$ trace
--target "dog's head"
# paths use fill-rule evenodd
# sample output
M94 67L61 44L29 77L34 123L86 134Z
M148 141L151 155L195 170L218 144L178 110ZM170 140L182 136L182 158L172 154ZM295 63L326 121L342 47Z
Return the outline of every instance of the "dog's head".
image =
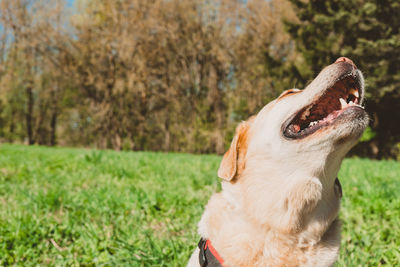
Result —
M328 159L336 158L341 160L348 151L357 141L368 124L368 117L363 107L364 91L364 79L362 73L356 67L352 61L346 58L339 58L335 63L324 68L320 73L304 90L292 89L285 91L276 99L264 107L257 115L242 123L238 126L230 148L225 154L218 173L221 178L232 181L235 177L240 176L252 159L267 161L262 165L275 163L287 173L292 171L310 173L319 176L330 168ZM332 162L337 169L337 163Z
M329 215L337 213L339 198L334 196L334 182L340 167L341 162L345 155L361 136L368 123L368 117L363 107L364 87L364 80L362 74L356 67L352 61L346 58L339 58L335 63L324 68L316 78L303 90L293 89L285 91L276 99L264 107L257 115L242 123L238 126L230 148L225 154L218 171L218 176L224 179L223 188L230 192L233 197L241 201L252 214L263 220L267 217L277 218L275 222L263 222L271 224L282 224L282 220L287 220L286 226L298 227L300 222L290 223L293 214L298 214L316 207L311 205L313 198L315 203L324 198L327 207L320 207L320 214L328 212L329 206L335 206L335 211L331 211Z

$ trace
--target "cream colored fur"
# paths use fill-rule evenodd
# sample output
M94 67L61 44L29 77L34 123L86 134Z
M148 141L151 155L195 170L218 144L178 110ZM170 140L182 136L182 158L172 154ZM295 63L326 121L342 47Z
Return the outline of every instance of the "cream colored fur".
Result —
M340 198L335 182L342 160L347 152L356 142L367 125L368 120L367 116L346 121L326 127L303 139L297 140L289 140L282 136L282 124L290 116L322 94L332 84L343 69L345 63L336 63L325 68L305 90L288 95L284 95L265 106L256 116L239 125L230 148L222 160L218 174L222 179L222 192L214 194L209 201L199 224L199 233L202 237L210 240L225 262L225 266L332 266L337 259L340 243L340 224L338 217ZM199 266L197 248L189 261L188 266Z

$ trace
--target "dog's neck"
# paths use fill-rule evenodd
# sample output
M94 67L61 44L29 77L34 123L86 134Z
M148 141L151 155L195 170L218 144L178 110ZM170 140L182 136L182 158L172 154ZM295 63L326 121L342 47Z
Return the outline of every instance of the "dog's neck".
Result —
M326 187L322 196L315 204L312 210L297 210L302 214L287 214L285 210L278 211L274 206L271 213L265 212L264 215L271 217L262 219L250 215L259 210L249 210L247 200L240 198L240 187L224 182L222 192L212 197L199 224L199 231L202 238L210 239L222 256L229 255L229 259L233 257L232 266L240 266L234 259L241 259L241 257L254 257L254 266L268 258L272 258L283 265L276 264L276 266L285 266L286 262L294 262L304 254L304 250L317 254L322 254L330 261L335 261L340 242L340 225L337 218L340 200L340 196L335 192L334 180L329 194ZM249 255L241 255L240 247L246 247L254 249ZM274 255L265 255L264 251L275 251ZM331 244L330 251L322 249L327 244ZM312 180L310 184L306 182L303 186L315 186ZM297 227L286 227L292 224ZM303 216L305 211L308 216Z
M287 168L283 169L272 163L262 165L259 161L253 159L251 164L246 165L246 170L232 182L222 181L222 192L212 197L199 224L199 232L202 237L210 240L223 255L240 259L240 251L234 248L237 243L253 248L253 256L262 262L267 258L282 257L281 262L286 262L284 255L291 253L291 261L304 254L304 250L323 255L331 262L335 261L340 242L340 227L337 219L340 203L340 196L335 181L341 162L341 158L334 158L334 161L330 161L329 168L322 169L314 168L318 171L308 172L300 170L296 172ZM277 251L277 256L264 255L264 251ZM332 247L328 250L322 249L328 245ZM233 261L231 265L240 266ZM262 170L259 166L263 166Z
M287 194L284 198L287 203L267 202L263 203L260 201L254 206L257 206L256 210L249 210L250 205L260 198L246 199L245 200L242 187L233 185L228 182L222 182L222 195L224 199L234 210L240 214L245 214L244 218L248 218L253 224L257 224L278 232L301 234L311 238L310 243L315 243L320 239L329 226L337 217L340 205L341 194L341 187L338 178L325 177L322 179L312 177L301 179L299 182L291 184L291 188L285 192L281 192L273 191L273 187L269 190L265 190L263 194L270 195ZM317 232L313 224L321 225L321 222L325 229L319 228ZM253 183L260 186L259 190L263 192L261 183ZM243 190L253 190L247 187ZM273 197L269 199L280 199ZM253 193L257 195L258 191ZM261 206L263 210L258 209ZM313 218L308 221L307 218ZM311 234L306 232L313 232Z

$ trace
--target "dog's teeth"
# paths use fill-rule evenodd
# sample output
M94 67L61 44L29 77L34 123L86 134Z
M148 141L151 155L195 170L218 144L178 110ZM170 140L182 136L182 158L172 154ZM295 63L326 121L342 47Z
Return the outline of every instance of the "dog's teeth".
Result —
M355 104L355 106L357 106L363 109L364 109L364 107L358 104Z
M341 104L341 107L342 109L346 107L347 105L346 101L342 98L339 99L339 100Z
M352 94L357 98L359 98L359 94L358 90L353 88L354 89L351 89L349 93Z
M350 100L349 105L354 105L354 103L355 102L351 101Z
M309 117L310 113L311 105L308 109L303 112L301 118L302 120L306 120L307 118L308 115Z

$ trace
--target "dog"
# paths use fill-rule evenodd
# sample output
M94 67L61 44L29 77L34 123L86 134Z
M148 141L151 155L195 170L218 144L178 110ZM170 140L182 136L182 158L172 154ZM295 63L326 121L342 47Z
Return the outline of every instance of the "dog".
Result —
M350 59L341 57L332 64L324 68L312 82L303 90L293 89L283 92L279 97L263 107L259 113L238 125L229 149L223 157L217 174L222 180L222 192L212 195L198 225L198 231L201 237L198 248L193 253L187 265L188 266L333 266L338 257L340 245L340 223L338 215L342 191L337 175L343 159L348 151L356 144L369 122L368 116L363 107L364 91L364 79L362 73Z

